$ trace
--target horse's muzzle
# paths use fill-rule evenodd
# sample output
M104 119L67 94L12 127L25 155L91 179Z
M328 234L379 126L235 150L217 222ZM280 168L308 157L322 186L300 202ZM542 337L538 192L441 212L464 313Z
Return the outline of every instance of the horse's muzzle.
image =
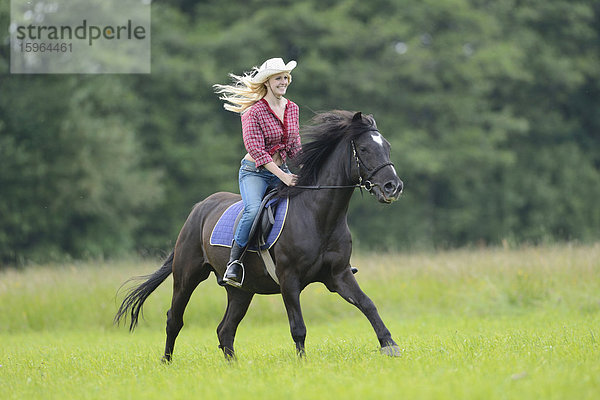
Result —
M377 185L373 185L373 192L377 197L379 202L384 203L390 203L394 201L398 200L403 191L403 183L398 177L387 182L381 186Z

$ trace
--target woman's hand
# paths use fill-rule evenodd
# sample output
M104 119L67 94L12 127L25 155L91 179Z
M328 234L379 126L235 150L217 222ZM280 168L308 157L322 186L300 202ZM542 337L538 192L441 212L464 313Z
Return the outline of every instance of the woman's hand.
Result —
M288 186L295 186L297 182L298 176L294 174L285 172L280 169L273 161L268 163L263 166L269 171L278 177L282 182Z
M288 186L295 186L297 183L298 176L294 174L289 174L285 173L285 175L280 179Z

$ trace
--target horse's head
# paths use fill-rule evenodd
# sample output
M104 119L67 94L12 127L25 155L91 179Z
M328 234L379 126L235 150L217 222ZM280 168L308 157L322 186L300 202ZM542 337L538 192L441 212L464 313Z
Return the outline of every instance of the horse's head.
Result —
M362 133L356 136L352 141L352 146L353 156L357 165L356 170L358 181L372 194L376 196L379 202L386 203L390 203L398 199L403 190L403 183L398 176L393 164L390 160L390 155L391 145L381 134L377 128L374 120L371 116L363 117L359 111L352 117L352 125L357 129L361 129Z
M355 113L342 110L333 111L317 114L313 119L311 124L304 127L302 151L294 161L299 168L298 185L291 187L281 186L280 193L285 196L301 193L307 189L346 189L363 186L382 203L390 203L398 198L402 192L403 186L390 159L390 143L381 135L372 116L364 116L359 112Z

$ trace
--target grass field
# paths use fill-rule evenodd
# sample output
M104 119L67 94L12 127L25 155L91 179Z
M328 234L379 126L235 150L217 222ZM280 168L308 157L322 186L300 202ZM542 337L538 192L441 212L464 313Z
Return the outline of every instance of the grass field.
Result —
M392 359L379 354L375 335L365 318L353 307L318 284L307 287L301 298L308 331L306 360L297 360L281 296L257 296L238 331L236 346L238 362L227 363L218 349L215 330L225 308L225 293L212 278L198 286L185 315L186 324L177 341L172 365L159 363L163 351L165 315L170 303L170 279L151 296L145 305L145 318L133 335L124 326L112 327L112 319L121 298L115 298L116 289L127 277L153 272L161 262L133 261L40 266L0 272L0 398L5 399L281 399L393 399L600 399L600 244L593 246L557 246L540 248L463 250L425 254L355 255L352 263L360 269L356 278L378 306L381 315L402 350L402 357Z

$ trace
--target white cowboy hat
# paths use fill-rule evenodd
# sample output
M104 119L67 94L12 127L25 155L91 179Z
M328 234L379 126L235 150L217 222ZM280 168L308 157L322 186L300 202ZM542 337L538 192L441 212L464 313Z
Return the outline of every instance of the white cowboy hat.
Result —
M293 60L285 64L282 58L272 58L265 61L257 70L256 74L252 77L252 81L256 83L261 83L267 80L270 76L284 72L290 72L297 66L297 62Z

